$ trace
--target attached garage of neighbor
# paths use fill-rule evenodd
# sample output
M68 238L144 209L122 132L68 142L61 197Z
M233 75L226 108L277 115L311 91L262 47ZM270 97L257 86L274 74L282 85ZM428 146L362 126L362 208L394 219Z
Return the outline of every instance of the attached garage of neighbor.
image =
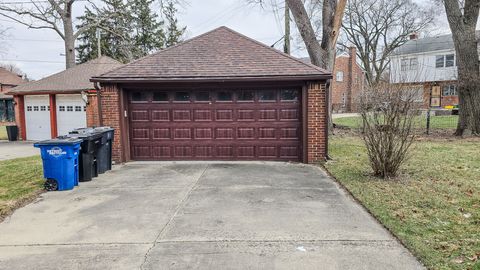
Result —
M93 83L89 81L92 76L100 75L122 65L120 63L108 57L103 57L81 64L37 81L33 81L16 87L11 89L8 93L14 96L15 103L16 121L20 131L20 139L38 141L52 138L62 135L66 135L70 131L74 129L88 126L99 125L98 120L98 109L96 99L96 91Z
M276 160L314 163L324 159L327 151L327 103L326 82L331 77L329 73L315 66L307 64L229 29L222 27L113 70L101 76L93 77L92 81L101 83L101 123L116 128L114 147L114 159L121 162L132 160Z

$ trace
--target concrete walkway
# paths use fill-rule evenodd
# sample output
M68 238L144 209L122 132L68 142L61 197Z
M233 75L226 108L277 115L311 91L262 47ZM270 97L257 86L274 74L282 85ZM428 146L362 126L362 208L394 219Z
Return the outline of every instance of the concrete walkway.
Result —
M71 191L45 193L35 202L17 211L0 225L0 269L383 269L423 269L416 259L381 226L319 169L311 166L285 163L191 163L187 162L145 163L136 162L119 167Z
M33 147L33 143L31 142L26 142L20 141L12 142L1 140L0 141L0 161L5 160L31 156L40 155L40 153L39 149Z

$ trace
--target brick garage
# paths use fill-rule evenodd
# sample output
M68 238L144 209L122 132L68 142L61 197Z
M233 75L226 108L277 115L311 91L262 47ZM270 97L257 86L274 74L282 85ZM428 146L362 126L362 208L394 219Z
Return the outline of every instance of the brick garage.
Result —
M222 27L141 59L91 79L101 84L100 119L102 124L114 127L116 131L112 157L118 162L134 160L275 160L314 163L324 160L327 152L327 104L326 81L332 77L329 73L313 65L307 64L229 29Z

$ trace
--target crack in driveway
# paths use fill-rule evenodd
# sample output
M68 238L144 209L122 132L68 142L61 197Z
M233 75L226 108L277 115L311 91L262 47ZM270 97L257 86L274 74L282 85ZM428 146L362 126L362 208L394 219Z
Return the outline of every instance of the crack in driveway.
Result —
M186 194L178 204L173 214L168 221L160 231L154 240L151 246L147 251L144 256L144 259L141 265L140 264L140 269L144 269L144 265L145 265L148 259L149 254L151 251L156 245L159 239L161 239L174 219L177 215L180 210L185 204L188 199L200 180L204 175L210 165L208 163L201 174L189 188Z

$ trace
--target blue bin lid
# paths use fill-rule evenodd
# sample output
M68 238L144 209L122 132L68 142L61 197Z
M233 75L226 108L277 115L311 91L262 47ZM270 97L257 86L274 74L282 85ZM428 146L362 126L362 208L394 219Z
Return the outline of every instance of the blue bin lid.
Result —
M77 138L65 138L61 137L63 138L58 138L54 139L41 141L34 143L34 145L35 147L47 145L74 145L79 144L84 140Z

